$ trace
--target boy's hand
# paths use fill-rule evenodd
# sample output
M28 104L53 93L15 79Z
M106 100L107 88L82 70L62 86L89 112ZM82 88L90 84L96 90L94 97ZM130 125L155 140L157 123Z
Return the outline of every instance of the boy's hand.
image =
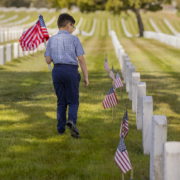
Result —
M44 56L46 59L45 53L44 51Z
M88 79L84 79L84 86L87 87L89 83Z

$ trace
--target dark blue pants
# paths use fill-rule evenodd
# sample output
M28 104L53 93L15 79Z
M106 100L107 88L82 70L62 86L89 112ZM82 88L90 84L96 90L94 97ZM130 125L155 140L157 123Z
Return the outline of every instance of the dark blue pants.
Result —
M78 66L72 65L67 65L61 64L63 65L57 64L59 65L55 65L52 72L53 83L54 87L57 97L57 119L58 123L57 126L57 130L61 132L65 131L66 117L67 104L68 106L69 104L68 119L69 119L73 121L76 124L78 108L79 106L79 83L81 78L79 73L78 72Z

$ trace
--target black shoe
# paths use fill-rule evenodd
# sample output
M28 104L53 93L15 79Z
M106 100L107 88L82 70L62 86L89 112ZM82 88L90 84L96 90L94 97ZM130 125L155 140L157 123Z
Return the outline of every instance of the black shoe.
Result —
M71 136L74 138L79 138L79 132L75 124L72 120L68 120L66 124L67 126L71 131Z
M58 131L58 135L63 135L65 132L66 131Z

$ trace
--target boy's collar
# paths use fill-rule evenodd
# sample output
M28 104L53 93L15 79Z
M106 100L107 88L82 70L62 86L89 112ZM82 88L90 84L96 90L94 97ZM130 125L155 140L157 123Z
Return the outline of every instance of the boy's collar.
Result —
M66 30L59 30L58 34L71 34Z

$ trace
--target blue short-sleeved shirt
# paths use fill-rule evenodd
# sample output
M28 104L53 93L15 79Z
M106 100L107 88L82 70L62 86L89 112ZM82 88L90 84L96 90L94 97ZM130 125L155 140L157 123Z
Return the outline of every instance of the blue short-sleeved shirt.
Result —
M75 36L70 34L68 31L64 30L60 30L57 34L49 38L48 43L45 54L45 56L50 56L53 61L54 64L63 64L78 65L78 62L77 57L81 55L85 54L81 43L78 37Z

